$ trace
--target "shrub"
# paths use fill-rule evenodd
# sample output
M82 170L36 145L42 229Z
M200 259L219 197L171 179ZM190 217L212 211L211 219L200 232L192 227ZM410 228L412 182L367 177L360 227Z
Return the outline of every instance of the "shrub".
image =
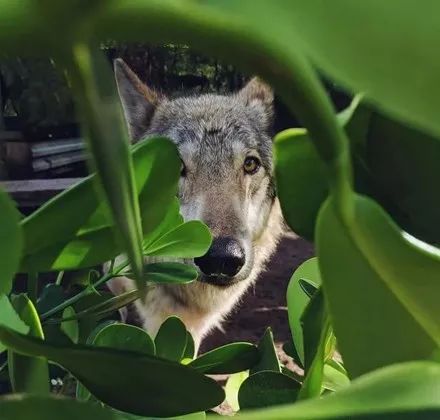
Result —
M255 1L69 1L56 4L47 0L0 1L0 43L3 53L36 53L49 50L68 74L75 91L96 174L58 197L30 216L22 220L5 194L0 194L0 259L2 270L0 288L0 351L8 350L8 371L13 391L23 395L0 400L3 418L58 418L61 409L67 418L129 419L138 416L170 416L188 414L197 419L224 399L222 387L204 374L235 373L225 386L230 404L242 410L241 418L275 419L316 418L437 418L439 414L440 369L437 359L440 336L439 292L440 252L437 220L439 206L438 171L439 143L437 59L434 53L438 39L438 3L393 2ZM306 372L301 379L280 367L269 329L258 344L233 343L195 358L190 334L179 320L171 317L162 326L154 341L143 331L130 326L100 322L106 315L138 298L154 282L195 280L195 270L180 264L143 264L143 255L193 257L204 254L210 243L209 231L201 222L182 223L175 200L179 161L174 147L165 139L156 139L130 150L110 72L97 47L98 41L109 38L122 41L182 42L228 60L248 72L257 72L271 84L308 129L282 131L275 140L279 195L287 222L294 230L315 241L318 256L302 265L293 275L287 295L293 342L286 348ZM83 290L66 300L58 282L35 296L37 272L87 268L113 258L126 251L127 261L117 261L103 277L91 271ZM364 100L356 99L350 108L337 117L312 68L311 61L354 92L365 92ZM73 399L58 399L48 395L48 359L78 378L77 400L89 400L82 405ZM96 292L96 287L126 270L136 280L139 290L111 298ZM28 272L28 294L11 295L12 279L16 271ZM333 359L336 340L344 365Z

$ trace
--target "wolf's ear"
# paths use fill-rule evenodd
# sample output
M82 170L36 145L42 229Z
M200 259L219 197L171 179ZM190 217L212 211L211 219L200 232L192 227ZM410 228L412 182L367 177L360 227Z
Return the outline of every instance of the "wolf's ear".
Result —
M133 141L139 140L145 133L148 128L156 108L161 99L159 94L147 87L129 67L123 60L119 58L114 61L115 76L118 89L130 135Z
M238 97L247 105L255 109L261 113L260 117L264 119L262 121L267 128L272 122L274 112L273 109L274 93L270 86L257 77L253 77L238 93Z

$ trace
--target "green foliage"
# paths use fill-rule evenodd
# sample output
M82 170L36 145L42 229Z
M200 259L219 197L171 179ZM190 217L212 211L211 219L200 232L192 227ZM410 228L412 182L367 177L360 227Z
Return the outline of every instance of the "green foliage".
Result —
M117 409L139 415L166 416L172 416L205 410L221 403L224 398L224 393L220 386L214 381L185 366L141 353L124 351L99 347L72 345L67 346L55 345L14 332L8 328L1 326L0 331L0 340L9 348L17 352L30 356L43 356L65 367L98 399ZM192 397L194 393L200 397L196 400ZM147 391L150 398L144 398Z
M242 415L239 417L245 420L258 418L267 420L340 419L371 419L384 420L392 418L407 419L435 419L440 413L440 404L437 397L440 384L440 367L438 363L428 362L410 362L383 368L359 378L348 387L341 390L336 394L291 405L270 408Z
M19 225L19 215L12 202L9 198L6 193L0 190L0 212L1 216L0 231L0 265L1 269L0 276L0 295L5 294L10 292L14 275L17 270L21 255L22 241L22 231Z
M192 414L197 417L222 402L224 394L220 386L203 374L240 373L229 383L228 398L236 409L244 410L279 404L284 405L241 414L242 419L439 418L440 368L437 361L440 341L439 285L440 250L408 234L438 245L439 185L440 127L437 116L439 101L435 52L438 41L438 5L430 0L427 7L408 1L372 1L359 4L347 1L210 1L167 2L134 0L129 2L73 1L55 6L50 2L0 0L0 47L4 53L50 53L65 68L75 90L96 175L56 197L20 223L10 200L0 192L0 263L0 350L13 355L8 367L16 391L44 390L46 359L61 365L90 391L96 400L120 411L46 397L25 397L0 399L0 411L5 418L39 417L52 418L65 408L68 415L108 419ZM98 39L188 43L207 53L213 52L250 72L256 72L270 83L306 128L281 132L276 142L276 173L281 205L289 226L316 243L318 256L302 265L292 277L287 296L295 359L306 369L300 382L279 365L270 331L266 332L257 347L248 343L231 343L194 358L194 341L180 320L170 317L160 329L154 343L142 330L97 321L139 298L156 282L186 283L196 279L195 270L175 263L145 264L144 257L193 258L204 254L210 245L210 234L202 222L181 220L175 197L179 175L179 159L174 145L162 139L151 139L130 150L111 74L96 45ZM92 276L83 289L67 298L60 284L44 289L37 302L38 314L24 297L14 310L9 299L13 275L19 267L29 274L28 294L34 299L39 271L90 268L125 253L129 259L110 264L103 275ZM311 61L356 93L365 91L365 101L357 97L346 111L337 116L311 64ZM96 288L120 274L134 276L138 288L114 299L99 295ZM335 339L345 365L335 361ZM77 330L77 320L89 323L83 332ZM44 321L44 340L38 318ZM78 396L88 399L84 389ZM336 394L320 397L324 391Z
M303 331L303 327L301 321L301 317L311 298L306 294L301 286L301 281L306 281L308 283L317 287L321 284L321 279L319 271L317 257L308 260L301 264L295 271L289 283L287 294L287 298L289 322L293 340L293 350L295 354L292 355L301 366L304 366L304 354Z
M49 394L49 378L48 363L46 359L37 357L30 357L17 354L13 350L8 350L8 367L10 378L11 386L14 392L18 393L45 394ZM44 339L44 335L37 312L33 304L26 295L22 294L12 297L11 302L16 312L22 320L29 328L29 335L37 338Z
M177 317L173 316L167 319L161 326L155 338L154 344L155 343L157 355L162 358L178 362L183 358L187 342L187 331L185 326L181 320Z
M238 401L241 410L253 409L258 408L291 403L297 399L300 388L300 384L288 376L280 372L268 371L261 371L251 375L242 383L238 395Z
M258 345L259 360L250 370L250 374L256 373L256 372L269 370L270 371L281 372L280 362L279 361L276 352L276 350L273 339L273 334L270 327L266 329L266 330Z
M350 376L354 377L379 367L398 362L429 358L438 347L438 305L434 304L440 261L437 250L416 240L398 229L385 212L376 204L368 198L356 196L356 224L348 227L341 224L330 202L326 203L320 213L317 231L317 240L320 268L323 278L323 283L340 349ZM374 352L369 345L375 343Z

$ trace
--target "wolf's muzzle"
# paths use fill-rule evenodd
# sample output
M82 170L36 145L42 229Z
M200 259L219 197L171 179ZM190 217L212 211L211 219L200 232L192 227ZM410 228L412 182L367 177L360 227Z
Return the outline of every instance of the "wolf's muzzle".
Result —
M204 256L194 259L194 263L199 267L201 271L206 277L208 282L212 276L212 283L216 283L215 278L231 278L238 274L245 263L245 254L244 250L238 241L229 237L219 237L214 239L210 248Z

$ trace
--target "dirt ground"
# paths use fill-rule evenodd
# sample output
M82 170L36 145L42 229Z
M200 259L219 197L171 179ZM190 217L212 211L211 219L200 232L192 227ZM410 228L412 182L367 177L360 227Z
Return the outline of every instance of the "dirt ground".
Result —
M256 344L264 332L267 326L271 325L279 356L283 364L293 370L297 370L291 359L281 349L283 343L291 339L288 322L286 300L286 291L289 280L294 270L305 260L314 255L313 246L308 242L292 234L288 234L281 241L276 252L268 264L267 268L253 288L248 291L241 304L222 325L223 331L217 330L212 333L203 341L200 351L202 353L215 347L235 341L248 341Z

